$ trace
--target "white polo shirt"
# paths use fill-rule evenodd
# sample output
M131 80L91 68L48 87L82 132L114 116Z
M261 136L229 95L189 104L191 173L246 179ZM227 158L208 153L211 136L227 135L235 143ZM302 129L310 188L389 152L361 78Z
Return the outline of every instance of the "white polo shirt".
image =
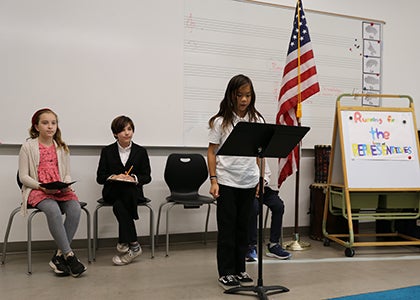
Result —
M216 158L216 174L218 183L220 184L237 188L251 188L257 186L259 179L259 169L257 164L256 157L225 156L217 155ZM233 125L229 125L224 131L222 128L223 117L219 117L214 120L213 128L210 129L209 134L209 143L217 144L221 147L233 129ZM235 114L233 124L235 125L239 122L249 122L249 117L248 113L244 118L241 118ZM262 119L257 122L262 122Z

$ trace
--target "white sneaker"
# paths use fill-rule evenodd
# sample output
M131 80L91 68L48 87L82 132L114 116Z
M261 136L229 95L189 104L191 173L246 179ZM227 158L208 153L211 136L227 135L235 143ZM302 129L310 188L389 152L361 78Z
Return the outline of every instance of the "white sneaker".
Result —
M129 247L128 243L117 243L117 244L116 248L119 253L125 253L129 251Z
M120 255L115 255L112 259L112 260L115 265L119 265L119 266L128 264L132 262L136 257L142 254L142 250L140 246L138 251L134 251L131 249L127 250L129 251L124 254Z

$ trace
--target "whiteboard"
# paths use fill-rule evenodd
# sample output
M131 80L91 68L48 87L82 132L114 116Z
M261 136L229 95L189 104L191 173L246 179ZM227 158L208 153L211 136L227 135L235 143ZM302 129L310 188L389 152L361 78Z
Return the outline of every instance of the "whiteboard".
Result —
M50 107L58 113L64 140L71 145L102 145L114 141L109 125L114 117L121 114L130 115L136 126L135 141L148 146L207 146L208 119L217 112L228 81L234 74L243 73L253 80L257 96L257 106L269 123L273 123L277 107L277 97L292 27L294 9L227 0L156 0L152 1L132 0L2 0L0 4L0 97L0 144L20 144L27 138L31 115L39 108ZM360 43L362 36L362 20L306 11L321 87L319 94L304 102L302 125L313 127L303 142L303 147L311 147L315 144L329 144L332 130L335 100L339 94L360 90L362 69Z
M182 145L183 85L183 8L182 1L155 0L151 1L127 0L1 0L0 5L0 99L1 103L0 142L10 144L20 144L27 138L31 115L39 108L49 107L58 113L64 141L72 145L102 145L114 141L110 127L113 118L122 114L130 116L134 121L136 129L134 140L145 145Z
M184 141L188 144L207 144L207 136L202 134L207 127L207 120L217 112L228 81L231 77L241 72L252 78L257 97L256 105L268 123L275 123L275 116L278 110L277 103L283 70L291 34L295 7L289 9L280 6L266 5L260 2L219 0L214 1L200 0L187 0L185 8L184 91ZM303 148L312 148L316 144L330 144L332 133L336 99L342 93L350 93L361 91L362 79L363 20L305 10L306 17L312 42L321 90L318 94L303 102L301 125L312 127L303 140Z
M372 189L376 188L381 189L403 188L416 189L420 188L420 165L418 149L418 137L412 111L388 110L374 111L361 108L353 110L343 110L339 113L341 117L339 126L342 133L342 141L343 149L341 149L347 174L347 184L348 188ZM333 164L341 164L336 159Z

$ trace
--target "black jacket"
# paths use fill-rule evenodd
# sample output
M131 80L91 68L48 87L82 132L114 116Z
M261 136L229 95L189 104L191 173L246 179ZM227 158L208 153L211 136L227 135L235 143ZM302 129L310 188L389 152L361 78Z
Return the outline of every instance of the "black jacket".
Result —
M97 171L97 183L104 185L102 192L102 196L106 202L113 203L125 193L121 193L121 189L132 189L133 205L137 208L137 202L144 200L143 185L151 182L151 171L149 159L146 149L134 143L132 143L130 154L125 166L121 161L118 149L118 144L116 142L107 146L102 149ZM124 173L129 170L131 166L133 166L129 175L137 175L138 185L133 185L129 183L120 183L107 180L111 175Z

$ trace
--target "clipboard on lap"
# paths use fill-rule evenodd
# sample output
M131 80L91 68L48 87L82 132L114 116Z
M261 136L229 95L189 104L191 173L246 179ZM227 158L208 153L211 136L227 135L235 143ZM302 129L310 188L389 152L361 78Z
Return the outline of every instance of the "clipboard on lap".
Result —
M67 183L59 181L55 181L53 182L45 183L41 183L40 186L50 190L56 190L54 189L60 190L65 188L75 183L76 181L71 182Z

